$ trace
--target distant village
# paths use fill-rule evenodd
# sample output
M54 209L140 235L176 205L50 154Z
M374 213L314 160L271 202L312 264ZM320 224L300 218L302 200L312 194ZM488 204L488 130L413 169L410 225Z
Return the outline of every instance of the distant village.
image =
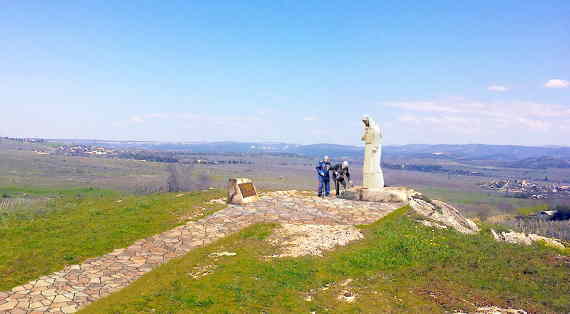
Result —
M141 150L116 150L103 147L87 145L81 144L83 145L64 145L58 146L54 154L67 156L90 157L118 158L125 159L132 159L144 161L191 164L218 165L233 164L253 164L253 162L251 161L236 159L212 160L200 157L188 157L187 154L172 152ZM39 154L49 154L45 152L35 151Z
M59 155L72 156L82 156L84 157L95 156L118 157L119 152L107 148L88 145L62 145L57 147L55 154Z
M570 185L565 185L554 183L535 183L527 180L507 179L502 179L500 180L491 180L490 182L479 185L484 189L501 192L513 197L533 199L570 199Z

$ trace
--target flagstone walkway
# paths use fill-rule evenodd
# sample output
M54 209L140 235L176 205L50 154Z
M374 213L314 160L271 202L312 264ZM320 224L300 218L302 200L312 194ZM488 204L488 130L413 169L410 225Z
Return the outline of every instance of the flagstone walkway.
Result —
M403 205L398 203L376 203L352 201L333 198L323 199L301 192L289 191L263 193L258 201L244 206L232 205L198 221L188 223L165 232L136 242L127 248L119 249L102 256L86 260L82 264L68 266L64 269L4 292L0 292L0 313L71 313L92 302L125 287L156 267L176 257L182 256L194 248L203 246L255 223L272 222L300 224L351 225L372 223Z

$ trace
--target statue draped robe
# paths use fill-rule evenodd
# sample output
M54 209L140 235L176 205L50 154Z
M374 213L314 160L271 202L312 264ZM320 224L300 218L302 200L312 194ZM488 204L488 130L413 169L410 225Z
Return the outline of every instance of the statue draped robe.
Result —
M370 189L382 189L384 186L384 179L380 164L381 160L381 144L383 136L379 127L373 119L368 117L363 117L364 128L364 132L362 139L365 143L365 150L363 170L363 187Z

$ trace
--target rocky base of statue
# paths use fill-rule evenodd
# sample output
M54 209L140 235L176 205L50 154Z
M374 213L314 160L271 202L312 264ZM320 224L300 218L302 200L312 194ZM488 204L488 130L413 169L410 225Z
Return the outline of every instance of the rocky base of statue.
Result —
M462 233L471 234L479 232L479 227L471 220L463 216L459 210L444 202L430 199L408 187L386 187L382 189L369 189L361 187L355 187L344 192L340 198L351 200L376 202L397 203L402 203L410 206L413 211L421 217L422 224L439 228L445 228L450 227Z
M356 186L344 192L340 197L344 199L362 201L378 202L393 203L408 203L411 196L416 193L413 189L406 187L386 187L379 189L371 189L359 186Z

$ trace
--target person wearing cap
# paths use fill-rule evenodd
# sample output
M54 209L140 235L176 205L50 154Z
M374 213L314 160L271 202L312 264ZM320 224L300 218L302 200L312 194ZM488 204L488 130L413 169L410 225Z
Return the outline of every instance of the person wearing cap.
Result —
M332 176L336 191L336 196L339 196L340 192L340 185L342 184L345 191L347 188L347 184L352 186L352 182L350 178L349 165L348 161L344 161L341 163L337 163L329 169L332 171Z
M319 162L316 168L317 174L319 182L318 197L322 197L324 192L324 196L330 196L330 176L329 172L330 170L331 164L330 160L328 156L324 156L323 160L319 161Z

